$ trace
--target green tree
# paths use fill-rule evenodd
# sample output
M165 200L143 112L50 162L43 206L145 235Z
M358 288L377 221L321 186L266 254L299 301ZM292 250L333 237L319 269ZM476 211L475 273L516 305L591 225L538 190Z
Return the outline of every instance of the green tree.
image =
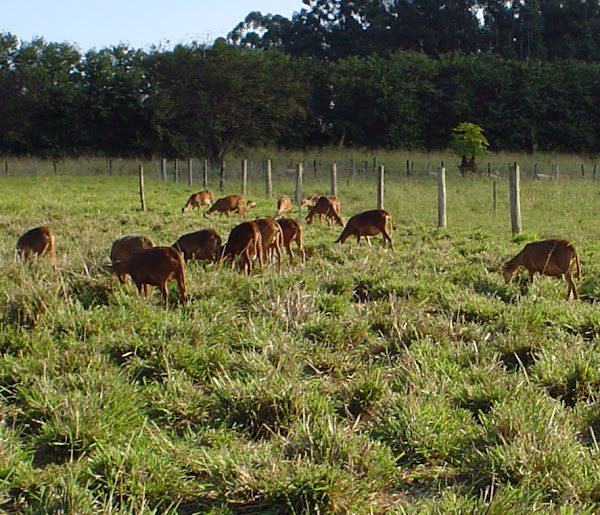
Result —
M469 171L477 173L478 172L475 160L478 156L486 155L489 143L483 133L483 129L479 126L473 123L467 122L463 122L453 129L450 145L450 149L462 158L459 168L463 175Z

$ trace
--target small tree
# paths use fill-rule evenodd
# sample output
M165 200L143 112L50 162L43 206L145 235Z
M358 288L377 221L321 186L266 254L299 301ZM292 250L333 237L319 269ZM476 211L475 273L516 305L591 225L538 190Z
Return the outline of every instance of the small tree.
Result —
M483 134L483 129L478 125L468 122L463 122L454 128L449 148L462 158L459 167L462 176L468 171L479 173L475 162L475 158L486 154L489 143Z

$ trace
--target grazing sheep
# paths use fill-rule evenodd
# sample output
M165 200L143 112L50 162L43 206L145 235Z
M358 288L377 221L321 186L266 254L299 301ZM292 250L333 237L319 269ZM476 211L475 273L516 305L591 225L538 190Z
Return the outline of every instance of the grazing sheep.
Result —
M111 262L124 261L143 249L155 247L154 243L150 237L145 235L127 235L113 241L110 252L110 256ZM127 282L127 274L116 274L121 283L126 284Z
M303 264L305 261L305 254L302 243L302 226L296 220L289 218L282 218L277 220L277 223L281 226L283 233L283 244L287 251L290 259L290 263L293 263L293 259L294 255L291 248L291 242L295 241L298 247Z
M222 216L223 212L228 216L230 211L237 211L240 216L247 214L248 209L256 205L255 201L249 201L244 205L244 199L242 195L230 195L218 199L204 214L205 217L217 211Z
M214 202L214 196L211 190L203 190L198 192L191 195L182 209L182 214L189 208L197 208L199 212L200 207L206 205L211 206Z
M280 225L273 218L261 218L254 220L261 234L261 241L263 253L263 258L267 259L268 255L274 252L277 257L277 269L279 273L281 270L281 248L283 245L283 231Z
M219 253L222 243L221 236L213 229L204 229L182 235L172 246L181 252L186 261L190 259L209 260L213 262L217 262L219 258Z
M18 254L21 258L26 259L34 254L40 257L42 256L49 255L54 266L54 245L55 241L52 233L48 227L44 226L40 226L29 230L19 237L16 246Z
M167 283L173 279L177 280L182 302L186 302L187 296L184 274L185 266L183 257L179 251L172 247L157 246L141 250L134 254L129 258L123 261L117 261L106 267L119 276L127 274L131 276L141 295L142 289L146 297L148 296L147 285L158 285L166 304L168 304Z
M333 225L332 220L335 220L340 226L344 226L344 221L340 214L340 202L337 197L329 196L321 196L310 210L306 218L307 223L311 224L312 220L315 215L318 215L322 224L322 217L324 214L329 226Z
M291 199L288 195L284 194L279 199L277 203L277 209L275 214L275 218L283 217L290 212L292 205Z
M374 236L381 233L383 237L383 246L388 242L393 251L393 243L391 237L391 228L392 222L390 214L384 210L376 209L366 211L353 216L349 220L346 225L336 243L343 243L351 236L356 236L359 243L361 236L365 238L371 247L370 236Z
M252 268L252 258L256 256L262 270L263 264L263 255L261 235L260 230L255 222L243 222L232 229L229 235L228 240L221 250L221 261L231 258L231 270L234 266L237 256L242 256L242 269L249 275Z
M308 207L309 209L315 206L316 203L320 197L320 195L318 194L313 194L313 195L307 198L303 198L301 203L301 207Z
M571 275L575 266L577 270L577 279L581 281L581 270L578 252L572 243L563 239L548 239L529 243L513 258L502 265L502 271L506 284L510 283L517 269L522 266L528 270L529 282L532 283L535 272L554 277L564 275L568 284L567 301L572 293L575 299L579 299L577 289Z

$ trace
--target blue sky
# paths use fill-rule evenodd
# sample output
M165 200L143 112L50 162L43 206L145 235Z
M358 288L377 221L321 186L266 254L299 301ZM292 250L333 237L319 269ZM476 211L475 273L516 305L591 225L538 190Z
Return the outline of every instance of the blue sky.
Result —
M97 1L75 0L56 0L52 3L45 0L12 0L4 3L0 17L0 32L9 32L25 42L35 37L42 37L49 42L66 42L75 44L84 52L91 48L102 48L125 43L132 47L146 49L153 45L170 45L195 41L202 43L210 43L217 37L227 35L250 11L260 11L264 14L280 14L288 18L305 7L300 0L174 0L161 2L154 0L103 0Z

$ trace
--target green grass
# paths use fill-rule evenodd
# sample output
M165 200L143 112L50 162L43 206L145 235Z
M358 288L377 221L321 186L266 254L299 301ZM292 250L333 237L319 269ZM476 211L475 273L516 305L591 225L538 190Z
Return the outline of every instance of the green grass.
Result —
M488 177L462 177L448 170L448 230L436 229L436 179L423 173L406 179L401 158L385 155L387 175L385 207L393 215L395 251L382 248L378 237L373 249L350 240L343 246L333 244L341 229L318 225L304 226L307 264L285 262L281 276L271 267L248 277L220 266L191 262L185 272L191 301L181 306L175 284L170 284L168 309L155 287L147 300L137 295L132 285L122 286L104 270L113 239L141 231L166 246L186 232L212 226L225 238L239 218L206 218L180 209L194 188L146 177L146 212L140 211L136 175L104 176L102 162L93 164L90 175L17 174L0 178L0 261L0 511L27 513L296 513L594 513L600 502L599 458L600 322L596 302L600 295L600 221L595 213L600 187L590 176L565 175L557 182L522 180L523 236L510 235L507 177L497 179L498 209L492 210L492 182ZM580 250L583 269L580 302L565 302L566 282L540 276L529 287L522 271L510 285L504 285L498 268L529 240L554 236L571 238ZM24 264L14 259L15 239L28 228L48 223L57 238L56 272L46 260ZM338 187L344 217L375 207L374 179L341 175ZM257 178L249 183L247 197L257 201L254 216L272 215L276 200L265 198L263 182ZM328 193L329 178L305 173L304 194ZM275 176L275 196L294 191L293 181ZM238 179L232 172L224 193L238 193ZM414 155L419 164L442 157ZM507 162L515 156L490 156L491 160ZM305 155L287 157L291 165Z

